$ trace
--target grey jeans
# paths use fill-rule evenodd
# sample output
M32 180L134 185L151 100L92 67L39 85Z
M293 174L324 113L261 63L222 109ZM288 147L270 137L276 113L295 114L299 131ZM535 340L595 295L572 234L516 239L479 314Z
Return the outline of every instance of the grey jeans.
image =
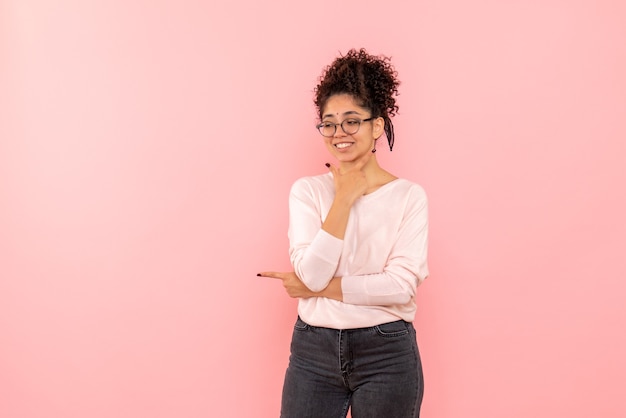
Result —
M419 416L423 393L423 378L421 362L416 340L415 330L412 324L404 321L397 321L367 328L340 330L310 326L298 318L294 327L289 364L284 381L281 411L281 418L345 418L350 407L352 418L413 418Z

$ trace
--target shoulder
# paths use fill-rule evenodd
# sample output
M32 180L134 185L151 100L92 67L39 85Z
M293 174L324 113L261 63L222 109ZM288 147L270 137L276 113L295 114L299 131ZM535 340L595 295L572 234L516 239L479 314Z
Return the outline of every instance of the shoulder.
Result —
M428 199L424 188L419 184L403 178L399 178L390 183L390 192L387 197L388 203L395 207L406 214L411 213L426 213L428 206Z
M331 172L319 175L302 177L294 182L291 188L291 195L317 195L321 193L334 192L334 183Z
M427 196L425 191L423 187L419 184L409 180L402 178L398 178L389 184L393 187L389 187L395 195L402 196L406 196L411 199L420 200L427 200Z

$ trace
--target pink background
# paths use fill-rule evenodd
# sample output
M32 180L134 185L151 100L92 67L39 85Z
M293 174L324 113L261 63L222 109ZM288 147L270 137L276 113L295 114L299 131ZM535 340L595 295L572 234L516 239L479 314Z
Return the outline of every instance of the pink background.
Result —
M312 90L323 66L352 46L391 55L402 80L395 152L379 147L381 164L396 174L421 183L429 193L431 216L430 277L419 290L417 329L426 375L425 418L626 417L625 378L626 206L626 7L623 1L339 1L161 1L2 0L0 4L0 412L2 418L277 417L295 307L277 282L255 277L258 270L287 269L287 190L298 176L325 172L326 152L315 129Z

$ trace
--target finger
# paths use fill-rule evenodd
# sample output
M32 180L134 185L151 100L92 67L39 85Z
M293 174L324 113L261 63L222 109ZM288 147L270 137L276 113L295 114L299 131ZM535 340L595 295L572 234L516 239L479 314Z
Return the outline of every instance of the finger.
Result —
M335 178L338 173L337 168L333 165L329 163L324 164L326 165L333 176Z
M273 278L277 279L284 280L282 273L278 272L260 272L262 273L257 273L257 276L262 277Z

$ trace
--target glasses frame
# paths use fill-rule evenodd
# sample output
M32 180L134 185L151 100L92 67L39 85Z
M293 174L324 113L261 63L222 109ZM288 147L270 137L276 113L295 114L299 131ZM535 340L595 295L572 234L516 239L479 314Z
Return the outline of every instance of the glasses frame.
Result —
M370 121L377 118L373 117L370 117L365 119L351 118L344 119L341 123L323 122L316 125L317 129L322 136L329 138L333 137L337 131L337 126L341 126L341 128L346 135L353 135L357 133L360 129L361 124L364 122ZM359 124L356 131L350 133L346 131L343 124L348 121L358 121ZM326 124L330 125L330 124L334 125L334 129L332 135L326 135L322 133L322 129Z

